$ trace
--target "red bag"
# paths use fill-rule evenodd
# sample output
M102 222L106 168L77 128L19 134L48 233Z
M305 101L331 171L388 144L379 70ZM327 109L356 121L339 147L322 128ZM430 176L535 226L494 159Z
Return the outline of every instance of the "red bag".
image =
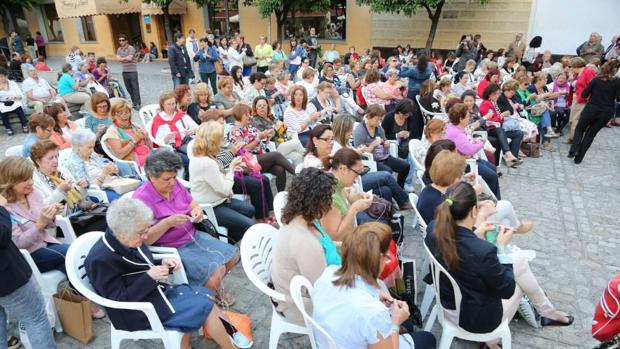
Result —
M239 151L239 155L240 155L243 161L243 162L246 166L247 172L251 173L249 174L256 173L260 173L261 169L261 165L259 164L256 156L250 152L248 152L245 148L241 148Z
M592 327L592 334L594 338L600 341L606 341L610 340L615 336L620 333L620 274L610 281L598 304L595 309Z
M397 254L397 247L394 241L392 239L389 246L388 253L387 253L390 258L389 262L385 264L383 271L380 276L381 281L382 280L388 277L392 273L399 267L399 262Z

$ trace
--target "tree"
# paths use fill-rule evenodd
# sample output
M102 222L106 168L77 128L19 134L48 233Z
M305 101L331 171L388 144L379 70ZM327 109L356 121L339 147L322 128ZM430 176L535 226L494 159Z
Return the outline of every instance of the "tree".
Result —
M143 0L143 2L149 4L153 4L161 8L164 18L164 23L166 38L167 42L173 42L173 38L174 34L172 30L170 19L169 8L173 0ZM206 6L208 7L212 7L218 4L219 0L190 0L195 3L200 7Z
M443 7L445 4L446 0L356 0L358 5L369 5L372 12L402 13L409 17L417 13L418 10L422 8L426 10L428 17L431 21L431 25L425 47L428 52L431 50L442 11ZM482 5L487 3L491 0L478 0Z
M285 29L290 17L294 18L295 12L299 11L304 12L324 11L328 10L331 4L331 0L246 0L242 3L246 6L256 6L260 14L263 18L269 18L273 12L274 16L275 14L278 31L278 41L282 42L285 38Z
M12 31L17 31L17 26L13 15L17 9L30 10L37 6L42 4L42 0L2 0L0 3L0 9L5 32L8 33Z

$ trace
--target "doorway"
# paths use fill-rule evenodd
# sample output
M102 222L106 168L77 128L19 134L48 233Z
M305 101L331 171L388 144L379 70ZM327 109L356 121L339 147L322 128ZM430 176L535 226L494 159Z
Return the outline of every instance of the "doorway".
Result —
M131 45L137 50L143 48L144 43L140 26L141 20L140 14L136 13L127 14L108 15L113 33L115 52L119 45L117 39L120 34L126 34Z

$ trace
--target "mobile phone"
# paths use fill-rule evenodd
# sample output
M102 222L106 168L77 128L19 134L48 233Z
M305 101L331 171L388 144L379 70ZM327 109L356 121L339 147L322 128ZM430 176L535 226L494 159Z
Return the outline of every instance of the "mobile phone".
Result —
M64 199L59 202L61 205L66 205L67 201Z
M168 273L171 274L174 272L175 267L171 266L169 266L168 269Z

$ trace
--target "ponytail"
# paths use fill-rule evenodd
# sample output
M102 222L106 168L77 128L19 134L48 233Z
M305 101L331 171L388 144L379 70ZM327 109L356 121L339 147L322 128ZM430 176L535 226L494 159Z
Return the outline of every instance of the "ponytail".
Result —
M459 262L456 246L456 232L457 226L452 214L450 204L447 200L441 203L436 209L436 215L434 229L434 233L439 251L447 267L448 271L454 271L458 270Z
M323 169L327 171L329 171L332 167L333 159L333 155L331 155L326 157L321 160L322 161Z

